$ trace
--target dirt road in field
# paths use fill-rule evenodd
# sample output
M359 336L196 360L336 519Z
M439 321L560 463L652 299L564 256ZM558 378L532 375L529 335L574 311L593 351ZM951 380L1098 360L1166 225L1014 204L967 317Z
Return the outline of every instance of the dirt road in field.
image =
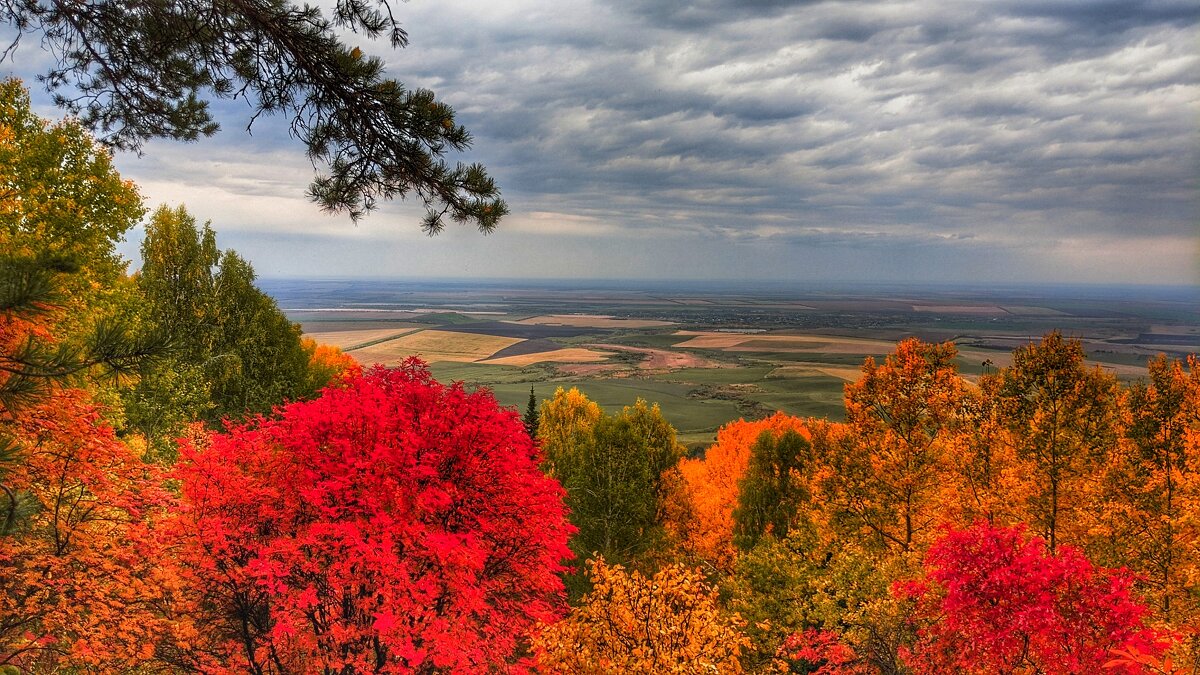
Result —
M634 347L604 343L585 345L590 348L629 352L646 355L637 365L638 370L673 370L685 368L713 368L726 367L726 364L710 359L690 354L654 348Z

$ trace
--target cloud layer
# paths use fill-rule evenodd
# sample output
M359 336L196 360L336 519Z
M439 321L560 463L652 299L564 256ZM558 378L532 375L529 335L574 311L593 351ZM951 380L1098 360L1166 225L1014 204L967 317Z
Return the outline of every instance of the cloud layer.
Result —
M300 197L310 171L296 145L269 127L246 140L238 106L230 106L223 136L195 147L153 144L144 159L122 158L120 164L153 200L184 201L275 274L714 277L719 278L1116 281L1190 283L1197 281L1200 147L1200 7L1192 0L1016 1L949 3L924 0L873 2L591 0L479 2L414 0L398 7L413 44L406 50L384 53L391 73L410 86L430 87L454 107L477 141L468 158L489 165L514 211L491 238L462 232L432 242L417 234L417 210L392 205L359 227L320 215ZM324 247L327 255L309 256L304 246Z

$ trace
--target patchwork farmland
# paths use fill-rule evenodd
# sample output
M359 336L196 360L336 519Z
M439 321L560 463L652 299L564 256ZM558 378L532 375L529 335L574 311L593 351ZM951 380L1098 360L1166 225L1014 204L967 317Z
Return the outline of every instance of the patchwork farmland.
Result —
M413 355L426 360L439 379L489 387L502 404L524 408L531 386L537 399L549 398L557 387L577 387L612 412L641 398L659 403L686 443L699 446L712 440L718 426L740 417L759 417L779 409L793 415L842 418L842 385L857 378L864 358L885 356L901 338L914 335L928 341L953 341L958 346L960 372L971 381L987 368L1009 366L1012 349L1056 328L1083 340L1092 361L1123 378L1134 379L1143 375L1145 360L1162 350L1175 355L1200 350L1200 305L1186 293L1097 304L1085 294L1047 292L1042 295L912 289L894 295L878 291L746 291L620 288L603 290L475 285L468 290L401 282L341 284L267 282L267 286L311 338L339 346L361 362L394 365Z

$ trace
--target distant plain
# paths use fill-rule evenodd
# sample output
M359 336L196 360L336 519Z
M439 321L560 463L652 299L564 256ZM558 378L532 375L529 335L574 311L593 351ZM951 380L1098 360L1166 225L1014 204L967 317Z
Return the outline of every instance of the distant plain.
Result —
M501 404L524 409L531 386L538 400L550 397L557 387L577 387L610 411L643 399L659 403L685 443L697 448L711 441L720 425L740 417L758 417L779 409L795 415L841 419L843 383L855 379L865 357L883 358L904 337L915 336L927 341L952 341L958 346L960 372L971 381L987 368L1009 366L1013 349L1055 329L1083 341L1090 361L1128 381L1143 376L1145 360L1161 352L1179 357L1200 351L1200 290L1180 287L947 287L684 283L538 282L428 282L377 280L263 280L262 285L309 336L344 349L361 362L393 365L414 354L428 361L437 379L489 387Z

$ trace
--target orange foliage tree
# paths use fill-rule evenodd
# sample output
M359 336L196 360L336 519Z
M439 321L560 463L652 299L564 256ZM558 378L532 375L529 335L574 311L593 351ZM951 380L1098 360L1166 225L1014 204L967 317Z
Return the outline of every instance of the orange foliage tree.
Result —
M834 525L845 534L882 549L909 551L931 531L941 516L936 496L946 471L945 445L954 432L965 392L954 362L957 353L953 343L927 344L913 338L902 341L881 365L868 357L859 380L845 386L846 432L828 447L829 470L821 482L822 496L827 503Z
M73 124L49 128L28 112L28 99L14 82L0 83L0 670L23 672L95 671L130 672L147 664L170 625L158 611L174 586L169 572L161 566L164 550L155 527L173 500L161 487L161 476L115 438L99 407L81 390L66 388L90 371L128 372L149 353L145 346L129 339L121 325L99 321L86 335L73 311L85 309L116 276L119 259L110 246L140 210L134 189L119 180L104 154Z
M1024 521L1027 511L1025 506L1031 487L1026 464L1018 456L1008 430L995 409L997 404L994 398L985 396L975 387L964 392L959 421L953 434L946 436L943 456L946 466L939 495L938 508L948 522L964 526L978 520L984 520L994 525L1009 525Z
M302 338L301 347L309 356L307 390L318 391L330 384L362 374L362 367L354 358L337 347L331 345L321 344L310 338Z
M22 454L6 477L6 494L23 493L37 507L22 525L0 537L0 666L15 666L19 672L52 672L67 666L103 672L130 672L148 664L154 656L156 644L173 629L160 610L177 585L168 565L164 565L164 545L158 526L174 499L162 488L161 475L115 438L112 429L101 420L100 411L79 390L58 390L8 420L8 427Z
M1092 517L1084 507L1098 498L1092 489L1097 472L1116 445L1120 427L1117 383L1115 377L1096 368L1087 368L1082 343L1053 331L1039 342L1015 350L1012 366L981 379L981 390L994 401L993 410L1003 425L1031 481L1031 491L1026 503L1026 518L1036 534L1045 539L1052 555L1060 543L1070 543L1081 547L1087 544L1087 526Z
M703 459L683 459L679 465L686 492L685 500L668 509L667 526L679 540L681 548L689 555L708 567L726 572L732 571L736 553L733 541L734 511L738 504L739 485L749 465L752 448L764 431L779 435L792 430L810 441L812 434L805 420L778 412L769 418L755 421L738 420L725 425L718 431L716 443L707 449Z
M679 565L667 566L649 578L636 571L629 573L620 565L609 565L601 559L588 561L593 588L567 618L544 627L534 641L535 658L542 672L567 675L615 675L635 672L650 675L679 675L742 672L738 657L749 643L740 630L742 622L737 615L726 616L720 612L716 589L706 584L702 573Z
M1195 591L1198 584L1200 533L1194 514L1200 498L1200 403L1200 364L1194 356L1185 363L1160 356L1148 363L1148 381L1135 383L1128 392L1125 435L1113 459L1107 464L1103 484L1105 517L1099 528L1103 546L1099 546L1107 564L1127 566L1140 574L1162 620L1195 619Z

